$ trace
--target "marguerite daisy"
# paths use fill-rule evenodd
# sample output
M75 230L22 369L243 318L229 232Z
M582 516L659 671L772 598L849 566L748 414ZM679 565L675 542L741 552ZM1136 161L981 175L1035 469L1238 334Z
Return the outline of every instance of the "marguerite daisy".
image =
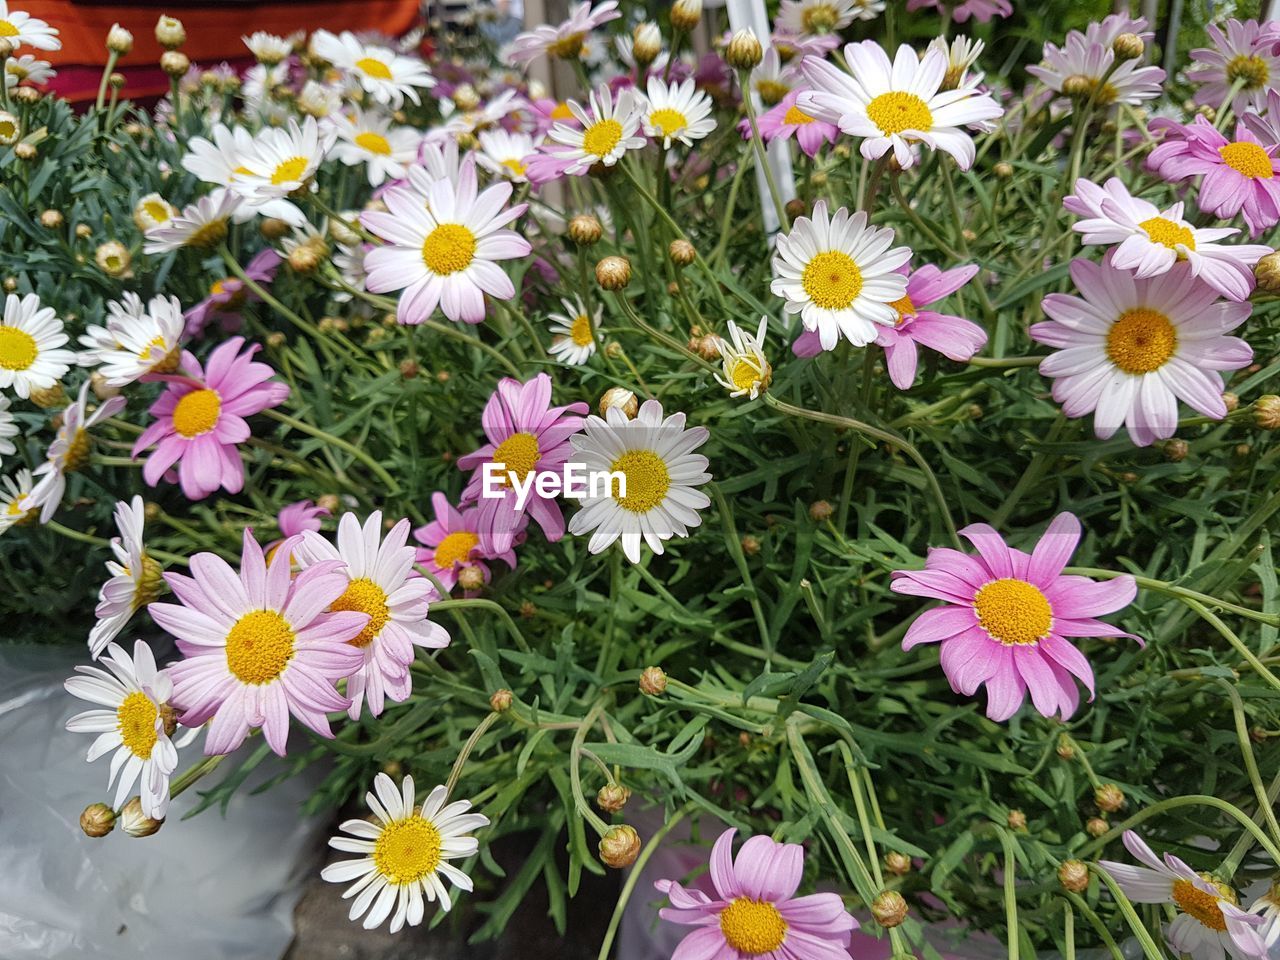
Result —
M854 0L783 0L775 25L782 32L797 35L817 35L838 33L851 24L855 17L862 20L870 20L883 10L883 3L861 3Z
M252 147L240 156L241 169L235 175L231 189L260 201L280 200L297 191L312 187L312 179L336 139L336 133L330 128L322 129L314 117L308 116L301 127L291 117L286 128L270 128L260 131L252 141Z
M0 39L5 39L16 48L26 45L42 50L51 51L60 49L62 45L58 37L58 30L49 26L45 21L32 17L26 12L10 8L6 0L0 0Z
M6 298L3 320L0 324L0 389L12 389L20 398L27 399L33 390L41 390L53 387L76 361L75 353L63 346L69 340L60 321L51 307L43 307L38 296L33 293L20 297L11 293Z
M141 198L134 208L133 217L135 225L143 232L162 225L178 215L178 210L158 193L151 193Z
M77 399L62 412L62 422L53 441L48 448L45 461L36 468L34 475L41 478L32 495L41 507L40 522L48 523L60 505L65 492L66 474L78 471L88 464L91 448L91 440L88 431L102 420L112 417L126 406L126 399L122 396L111 397L89 413L87 403L90 382L87 378L81 386Z
M232 218L238 223L258 215L282 219L295 226L300 225L305 219L303 212L288 199L267 200L238 189L237 176L249 172L240 159L253 149L253 136L246 128L239 126L232 128L220 123L211 128L212 140L196 136L188 142L188 152L182 157L181 165L204 182L233 189L243 202L233 211Z
M573 175L584 175L593 164L614 165L627 150L644 148L645 138L636 135L641 123L642 106L636 93L630 87L619 91L616 103L608 86L603 86L590 94L590 114L574 101L569 101L569 107L581 128L557 122L549 133L550 139L567 148L558 157L566 163L564 172Z
M362 43L352 32L344 31L337 36L326 30L316 30L311 39L311 48L313 52L348 74L377 102L392 109L400 109L406 97L416 104L420 102L418 88L431 88L436 83L422 59L402 55L386 47Z
M11 438L21 433L10 410L11 402L8 397L0 396L0 455L7 455L16 452L16 447Z
M551 314L548 318L553 336L552 344L549 350L550 355L570 365L583 365L595 352L597 347L595 330L601 317L603 307L597 307L594 313L588 311L580 297L573 301L566 299L561 300L566 312L562 314Z
M163 585L163 567L147 553L143 545L144 507L142 497L135 495L129 503L122 501L117 503L114 513L115 522L120 535L111 539L111 548L116 559L106 563L110 577L101 588L95 615L97 619L88 639L91 656L96 660L108 644L118 636L135 612L158 598Z
M732 319L728 320L731 342L719 338L718 347L722 360L723 376L716 374L717 381L729 391L732 397L746 396L754 400L769 386L772 376L772 368L762 350L768 327L768 316L762 316L755 335L739 329Z
M1187 79L1197 86L1194 102L1218 109L1229 93L1235 90L1230 106L1236 114L1260 113L1265 109L1267 92L1280 84L1280 55L1276 49L1280 39L1280 32L1274 22L1241 21L1233 18L1224 23L1226 30L1215 24L1205 26L1213 47L1192 49L1189 55L1194 64L1187 72Z
M600 25L620 17L616 0L607 0L594 8L590 0L584 0L571 6L569 18L557 26L546 24L537 26L534 30L518 35L512 43L507 56L512 63L525 65L542 55L558 59L575 60L581 56L587 35Z
M711 114L711 102L707 94L696 89L695 80L690 78L679 84L673 83L669 85L657 76L648 79L647 100L642 109L642 120L645 133L668 150L675 141L688 146L705 137L715 129L716 123Z
M18 470L14 476L5 476L0 479L4 487L0 491L0 534L11 527L34 521L39 505L33 494L34 480L32 473L24 468Z
M1165 72L1159 67L1144 65L1140 58L1116 63L1116 55L1111 46L1088 39L1078 31L1069 32L1062 48L1046 41L1044 46L1042 64L1028 67L1027 72L1038 78L1054 92L1069 94L1068 80L1075 84L1083 83L1083 90L1075 95L1090 98L1096 107L1107 108L1119 104L1137 105L1162 95Z
M535 154L537 144L529 134L517 132L513 133L502 129L481 132L478 136L479 151L475 154L477 162L491 173L514 182L526 182L526 162Z
M145 232L144 253L152 255L166 253L189 246L200 249L213 248L226 237L229 222L241 204L241 196L231 189L225 188L216 190L184 208L181 214Z
M377 112L365 111L355 106L350 117L339 113L329 119L338 137L332 151L336 158L350 167L364 163L370 185L376 187L389 178L402 179L406 174L406 168L416 160L421 139L417 131L405 126L392 127L392 117Z
M6 86L11 88L23 83L34 85L43 85L57 75L49 61L42 60L27 54L13 57L6 61L4 78Z
M109 301L106 327L91 324L79 342L88 349L80 353L79 362L83 367L96 366L108 386L119 388L134 382L149 373L173 373L180 363L180 339L186 323L179 300L175 297L155 296L146 307L136 293L125 291L121 301Z
M271 65L278 64L292 53L293 45L288 39L262 31L258 31L249 36L243 36L242 40L253 55L260 63Z

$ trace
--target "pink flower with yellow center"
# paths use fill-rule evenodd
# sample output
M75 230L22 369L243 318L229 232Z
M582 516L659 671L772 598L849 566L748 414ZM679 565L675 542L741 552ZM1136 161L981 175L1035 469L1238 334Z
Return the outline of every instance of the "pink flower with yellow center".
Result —
M794 137L803 152L812 159L825 143L834 143L839 131L834 124L817 119L800 109L796 102L804 88L796 88L787 93L781 101L761 115L758 120L758 128L763 139L768 143L780 138L785 140ZM751 137L750 120L743 120L738 126L745 140Z
M241 321L241 312L244 306L260 299L242 280L234 276L217 279L211 284L208 296L185 312L184 337L193 338L202 335L209 322L217 318L224 332L233 332L239 328ZM273 281L281 260L280 256L272 249L265 249L255 256L244 269L248 278L262 287Z
M447 591L455 587L462 571L475 570L482 579L481 583L488 583L492 575L486 560L501 559L514 569L517 556L511 547L499 552L492 552L483 544L479 527L479 508L474 505L460 509L453 507L443 493L437 492L431 496L436 519L413 531L414 538L422 545L417 551L417 560ZM512 542L512 547L523 539L524 524Z

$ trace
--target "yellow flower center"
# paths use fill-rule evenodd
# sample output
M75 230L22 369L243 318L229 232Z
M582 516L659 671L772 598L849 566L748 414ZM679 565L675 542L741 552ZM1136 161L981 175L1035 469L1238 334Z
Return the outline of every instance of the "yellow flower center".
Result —
M1146 374L1162 367L1176 351L1178 340L1176 328L1163 313L1146 308L1134 308L1124 312L1111 327L1106 339L1106 353L1116 367L1129 374Z
M441 862L442 839L438 829L429 821L417 814L384 826L376 842L372 857L378 872L394 885L406 885L419 880L434 872Z
M141 575L135 578L135 587L132 599L133 610L137 610L151 602L155 601L161 594L164 583L163 576L164 570L160 563L145 553L142 554Z
M433 273L443 276L452 274L466 269L474 258L477 247L477 238L468 228L460 224L446 223L439 225L428 235L423 244L422 255L424 263Z
M26 370L34 364L38 355L37 341L25 331L17 327L0 324L0 367L12 371Z
M1170 249L1175 249L1179 245L1185 246L1189 250L1195 251L1196 246L1193 232L1190 228L1163 217L1152 217L1138 224L1146 233L1151 242L1162 245Z
M69 473L78 471L88 464L90 453L90 437L84 429L78 429L70 441L63 457L63 468L65 472Z
M509 158L501 161L501 165L511 172L516 177L524 176L526 171L526 165L519 159Z
M806 125L814 122L814 118L805 113L793 104L786 112L783 118L783 124L798 126Z
M884 135L899 134L907 130L927 132L933 127L933 117L925 101L914 94L896 91L879 95L869 102L866 109L868 116Z
M217 245L226 237L228 230L226 219L220 218L205 223L192 233L186 240L186 245L204 248L209 248Z
M586 153L601 158L608 155L618 144L622 137L623 129L620 123L613 119L604 119L593 124L583 133L583 148Z
M740 897L733 900L720 914L720 929L727 943L742 954L756 956L776 951L784 943L788 926L775 905L767 902Z
M1229 82L1240 80L1245 89L1255 89L1261 87L1269 81L1269 71L1266 61L1258 55L1239 54L1230 60L1226 67L1226 77Z
M393 76L391 71L387 64L377 59L370 57L365 57L356 61L355 66L366 75L381 80L391 80Z
M893 307L898 313L898 319L895 325L900 325L906 320L916 314L916 308L913 302L909 296L905 295L903 297L890 303L889 306Z
M177 403L172 414L174 428L179 434L188 439L207 433L215 427L219 418L221 406L221 398L215 390L206 388L193 391L182 396Z
M661 108L653 112L649 118L652 126L656 128L659 134L664 137L673 136L688 126L688 121L684 114L672 108Z
M0 141L8 143L13 141L17 136L19 132L19 128L15 122L10 120L0 120Z
M306 158L300 156L296 156L277 164L271 178L271 184L276 185L291 182L295 182L300 180L307 166L308 162Z
M457 531L447 534L435 549L434 562L437 567L443 570L447 570L468 560L471 552L478 544L479 540L478 534L468 531Z
M162 223L167 222L170 218L170 211L168 205L159 201L152 200L144 203L143 206L145 212L151 219L158 223Z
M503 465L504 472L500 482L503 486L509 483L507 474L513 474L522 481L534 470L541 457L536 436L526 432L519 432L511 435L499 444L492 457L492 462Z
M330 607L330 612L347 611L355 611L369 614L370 620L357 636L347 642L358 647L365 647L375 639L390 618L387 595L381 587L368 578L359 578L351 581L346 590Z
M732 361L730 368L730 379L738 390L749 391L762 381L761 371L751 362L742 358Z
M803 12L801 19L806 33L815 34L828 33L834 30L838 20L838 10L830 4L824 3L818 3L811 6Z
M226 639L226 657L228 667L232 674L244 683L257 685L269 683L277 679L283 672L294 653L295 634L283 616L275 610L255 610L241 617L231 628Z
M1006 645L1032 645L1044 638L1052 627L1053 619L1052 607L1043 593L1031 583L1017 578L1002 578L990 582L979 589L974 598L974 608L983 629L994 639Z
M550 56L562 59L572 59L578 57L583 52L585 33L574 33L557 40L548 45L547 51Z
M756 81L755 88L765 106L773 106L782 100L790 91L790 86L779 80L769 78Z
M1207 928L1221 932L1227 929L1225 919L1219 904L1220 898L1197 887L1189 880L1180 879L1173 882L1171 896L1173 901L1182 912L1191 916Z
M617 502L625 509L635 513L647 513L662 503L670 486L670 476L665 461L655 452L648 450L629 450L614 460L610 468L612 472L624 474L626 495L617 497Z
M550 113L550 118L554 120L573 120L574 116L572 112L565 101L562 101L557 103Z
M165 339L161 336L156 336L149 341L138 354L138 359L145 361L151 360L156 347L162 350L166 347Z
M118 723L117 728L123 744L137 757L145 760L150 758L152 750L158 739L156 728L158 711L151 699L141 692L132 692L125 697L117 710Z
M355 144L370 153L387 156L391 154L391 147L387 138L377 133L365 131L355 137Z
M839 310L848 308L860 294L863 285L862 274L854 260L846 253L839 251L825 251L814 256L807 264L802 276L802 287L811 300L818 306L825 309Z
M8 37L17 36L19 32L15 26L7 20L0 19L0 37Z
M594 344L594 338L590 316L583 314L576 317L572 323L570 335L573 343L578 346L583 347Z
M1224 163L1244 176L1255 179L1271 179L1274 175L1271 159L1264 148L1256 143L1246 141L1226 144L1218 149Z

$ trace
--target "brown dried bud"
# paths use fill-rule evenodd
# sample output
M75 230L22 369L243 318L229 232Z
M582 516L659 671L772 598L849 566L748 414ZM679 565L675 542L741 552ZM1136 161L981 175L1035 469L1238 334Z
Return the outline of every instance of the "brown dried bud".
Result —
M259 229L263 238L272 241L280 239L289 234L291 227L286 221L276 218L266 218L261 223Z
M416 379L420 373L420 368L418 363L412 359L407 358L399 362L399 371L402 378L406 380Z
M617 291L624 289L629 283L631 278L631 265L625 257L611 255L603 258L596 264L595 273L597 281L604 290Z
M140 798L136 796L127 802L120 812L119 817L123 829L131 837L147 837L156 834L163 824L164 820L147 817L143 812Z
M754 31L750 28L742 28L733 34L725 50L724 59L731 68L741 71L750 71L760 64L763 57L763 50L761 44Z
M1014 173L1014 168L1009 162L1001 161L995 164L993 170L996 176L1001 179L1008 179L1012 177Z
M116 817L114 810L107 804L99 802L90 804L85 808L80 817L80 825L83 832L89 837L98 838L108 835L114 828Z
M494 692L489 699L490 706L492 711L500 713L510 709L514 699L512 691L506 688L502 688Z
M190 66L190 60L186 55L176 50L168 50L160 58L161 69L172 78L179 78L186 74Z
M601 397L598 404L598 410L601 417L606 418L608 409L614 408L623 412L628 419L633 419L638 412L638 398L634 392L625 388L614 387L607 390Z
M1274 251L1258 260L1254 268L1254 274L1259 288L1265 292L1273 294L1280 294L1280 251Z
M623 809L631 795L630 789L620 784L610 783L601 787L597 794L596 801L597 805L600 809L609 813L613 813Z
M877 896L871 906L872 915L880 925L886 928L893 928L902 924L908 914L908 906L901 894L896 891L884 891Z
M1145 53L1145 44L1141 37L1136 34L1127 32L1119 35L1112 44L1112 48L1118 61L1140 59Z
M1262 430L1273 430L1280 429L1280 396L1274 395L1264 395L1255 401L1253 412L1255 424Z
M465 591L470 592L481 590L485 583L483 571L479 566L469 565L462 568L458 573L457 582Z
M1237 410L1239 406L1239 398L1234 392L1223 392L1222 398L1228 412L1233 412Z
M601 861L611 868L621 869L631 866L637 858L642 848L642 843L635 829L628 825L622 824L611 828L599 841L598 848Z
M760 552L761 546L760 541L754 536L748 534L741 537L741 547L745 555L750 556L755 556Z
M532 601L526 600L521 603L519 610L519 615L525 619L533 619L537 614L537 607Z
M1057 873L1060 885L1066 890L1073 893L1082 893L1087 889L1089 882L1089 872L1087 866L1080 860L1073 859L1064 861L1059 867Z
M819 500L811 504L809 508L809 515L812 520L817 523L825 522L833 516L834 512L833 506L827 500Z
M701 18L703 4L702 0L675 0L671 7L669 15L671 25L673 29L688 32L692 32L698 25Z
M579 214L569 220L567 231L570 238L577 246L588 247L593 245L601 239L603 232L603 228L600 222L595 216L588 214Z
M661 668L656 666L651 666L644 669L639 680L639 688L642 693L651 696L659 696L665 692L667 685L667 676Z
M1170 462L1180 462L1185 459L1189 452L1189 446L1188 442L1182 439L1174 438L1165 442L1163 446L1163 454L1166 460Z
M675 239L669 246L669 257L674 264L680 267L689 266L695 262L697 255L696 251L692 244L683 239Z
M35 388L30 391L29 398L32 402L42 409L58 409L64 407L68 403L66 394L60 382L55 382L52 386L45 388Z
M808 204L803 200L797 197L787 201L785 205L785 211L790 219L793 220L806 215L809 211Z
M692 350L705 360L718 360L721 356L721 347L724 342L720 337L714 334L707 334L690 343Z
M885 866L888 872L895 875L900 876L904 875L911 870L911 861L909 857L901 852L891 851L885 855Z
M1088 820L1085 825L1086 832L1095 838L1103 835L1110 829L1107 821L1101 818L1094 817Z
M1015 809L1009 811L1007 815L1007 824L1009 828L1018 831L1026 830L1027 822L1025 813L1020 810Z

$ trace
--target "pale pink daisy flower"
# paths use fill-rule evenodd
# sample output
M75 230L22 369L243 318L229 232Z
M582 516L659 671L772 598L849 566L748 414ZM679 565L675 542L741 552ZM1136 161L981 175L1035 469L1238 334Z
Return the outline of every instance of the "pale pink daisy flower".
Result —
M210 321L217 319L224 332L231 332L240 327L242 308L248 304L261 301L259 297L237 276L229 276L214 281L207 297L185 312L184 336L190 339L202 335ZM244 268L246 276L264 289L272 282L281 262L280 256L269 247L257 254Z
M458 460L459 469L474 471L462 495L463 504L478 503L480 530L486 552L502 553L508 551L526 513L537 522L550 543L563 538L566 522L557 499L541 495L535 486L530 486L523 506L518 506L517 484L533 484L539 473L558 474L572 454L569 438L581 431L588 408L582 401L563 406L552 406L552 380L545 372L524 383L511 378L503 378L487 403L481 417L487 443Z
M1231 108L1238 116L1249 112L1260 113L1265 109L1267 92L1280 84L1280 53L1276 50L1280 41L1280 26L1273 22L1241 21L1233 18L1226 21L1224 30L1214 23L1205 26L1213 47L1192 49L1190 55L1193 65L1187 72L1188 80L1197 85L1195 103L1212 106L1216 110L1221 106L1236 81L1242 83L1231 102Z
M1085 39L1092 43L1100 44L1105 47L1111 47L1119 36L1126 33L1135 34L1147 44L1153 42L1155 36L1145 17L1134 18L1125 13L1114 13L1105 17L1100 21L1087 24L1084 33Z
M1013 7L1011 0L963 0L959 4L945 4L950 10L950 18L957 23L966 23L971 17L979 23L987 23L994 17L1006 18L1012 15ZM923 9L936 9L940 11L945 9L942 0L909 0L906 9L911 12Z
M1061 574L1081 538L1079 520L1065 512L1055 517L1031 554L1008 547L1002 536L987 524L973 524L959 531L978 549L977 558L949 548L930 548L923 571L893 571L891 589L899 593L942 600L947 605L925 611L912 624L903 640L904 651L923 643L941 643L941 666L955 692L971 697L984 684L987 690L987 717L1004 722L1020 708L1028 692L1038 713L1068 719L1078 707L1077 677L1093 697L1094 677L1088 661L1066 637L1132 637L1122 630L1095 618L1125 608L1136 596L1136 582L1128 575L1102 582Z
M795 138L801 150L812 159L825 144L834 143L840 131L834 124L816 119L797 107L797 101L802 91L794 88L784 96L782 100L759 117L757 124L761 136L767 144L777 139ZM745 140L752 136L749 120L744 119L739 125L739 130Z
M1105 108L1120 104L1135 105L1162 96L1165 73L1161 68L1143 64L1140 59L1125 60L1117 65L1115 52L1110 45L1089 39L1078 31L1070 31L1062 47L1047 42L1044 46L1042 64L1027 67L1027 72L1039 79L1053 91L1063 95L1067 81L1082 77L1088 84L1087 90L1095 106Z
M191 577L170 572L164 577L181 604L151 603L147 609L157 625L173 636L185 659L168 667L174 686L174 704L182 710L181 723L195 727L211 721L205 743L206 755L228 754L242 743L252 728L260 728L272 751L284 756L291 714L314 732L332 739L327 712L347 709L352 702L337 692L336 683L362 669L365 652L349 643L369 624L369 614L352 610L330 612L349 584L340 561L325 561L292 575L293 552L302 538L288 538L267 564L263 550L246 527L239 573L214 553L199 553L190 558Z
M383 712L385 701L403 702L411 693L412 683L409 668L415 657L414 646L435 649L446 647L451 639L444 627L427 620L429 601L435 590L429 581L414 574L415 548L407 545L411 522L403 518L382 537L382 513L374 510L362 526L353 513L345 513L339 521L336 546L314 531L304 533L295 553L301 569L335 560L345 564L343 571L349 581L344 593L328 608L332 611L357 611L368 615L368 623L349 643L363 652L364 664L349 676L346 692L351 699L349 717L359 719L364 701L375 718Z
M91 657L96 660L103 651L123 630L136 611L158 598L163 586L161 565L147 553L143 541L143 531L145 516L142 498L136 494L130 502L119 501L113 514L120 535L111 539L110 546L116 560L105 563L111 577L100 587L98 603L95 612L96 622L90 633L88 640Z
M452 590L464 570L476 570L486 585L493 576L486 561L500 558L513 570L517 562L514 546L523 540L524 522L509 548L498 552L486 548L492 545L482 542L479 507L474 505L455 508L443 493L437 491L431 497L435 519L413 531L414 538L423 546L417 549L417 562L425 567L446 591Z
M803 876L804 850L800 844L780 844L764 834L747 838L734 858L733 843L736 829L724 831L713 846L709 861L709 877L714 897L696 887L685 888L677 880L661 879L653 885L671 901L658 914L665 921L697 927L683 939L673 954L673 960L742 960L765 956L779 960L849 960L850 934L860 926L836 893L827 892L795 897Z
M332 515L327 508L315 505L311 500L301 500L282 507L277 514L277 526L281 537L267 545L265 549L269 563L278 547L291 537L295 537L310 531L319 532L322 526L322 519Z
M192 500L202 499L220 488L235 494L243 488L244 471L237 447L251 435L245 418L283 403L290 393L287 384L269 381L275 372L270 366L251 360L259 347L253 344L241 352L245 338L234 337L212 351L204 368L190 352L184 352L180 374L148 376L167 383L167 388L149 409L156 421L146 428L135 444L131 455L136 458L149 447L155 446L143 469L144 480L153 487L178 463L177 478L185 495Z
M1267 948L1258 929L1264 918L1246 912L1236 905L1234 892L1227 886L1199 874L1179 858L1166 852L1161 860L1133 830L1123 832L1124 846L1143 866L1136 866L1102 859L1098 865L1109 874L1130 901L1136 903L1169 904L1176 908L1177 915L1165 930L1165 942L1177 954L1185 954L1196 960L1223 960L1228 954L1236 960L1265 960Z
M1190 125L1166 124L1164 140L1148 154L1147 165L1167 181L1175 182L1203 175L1197 195L1199 209L1220 219L1230 219L1241 212L1253 238L1280 221L1280 162L1276 157L1280 144L1265 144L1243 124L1236 124L1234 138L1228 138L1203 116L1197 116Z
M1172 436L1177 428L1179 398L1204 415L1219 419L1226 415L1221 371L1245 368L1252 360L1253 352L1244 340L1226 335L1250 317L1251 304L1219 300L1217 292L1195 278L1184 262L1156 278L1140 279L1116 267L1111 254L1101 264L1078 258L1071 263L1071 276L1082 297L1054 293L1044 297L1042 307L1051 320L1030 326L1032 339L1059 349L1040 363L1041 374L1054 378L1053 396L1070 418L1094 412L1094 431L1100 439L1110 438L1123 423L1135 445L1143 446Z
M1075 194L1064 198L1063 207L1083 219L1073 225L1085 244L1116 245L1111 262L1117 269L1130 270L1140 279L1166 274L1180 259L1188 262L1192 273L1232 300L1245 301L1256 285L1252 268L1261 257L1271 252L1271 248L1263 245L1223 245L1216 242L1241 232L1234 228L1198 228L1183 219L1183 203L1179 201L1163 211L1148 201L1133 197L1120 179L1112 177L1101 187L1084 178L1076 180Z
M581 54L586 36L600 26L621 16L616 0L607 0L595 7L589 0L572 4L568 19L556 26L542 24L527 32L519 34L512 43L508 55L509 60L514 64L526 65L542 55L565 60L576 60Z

